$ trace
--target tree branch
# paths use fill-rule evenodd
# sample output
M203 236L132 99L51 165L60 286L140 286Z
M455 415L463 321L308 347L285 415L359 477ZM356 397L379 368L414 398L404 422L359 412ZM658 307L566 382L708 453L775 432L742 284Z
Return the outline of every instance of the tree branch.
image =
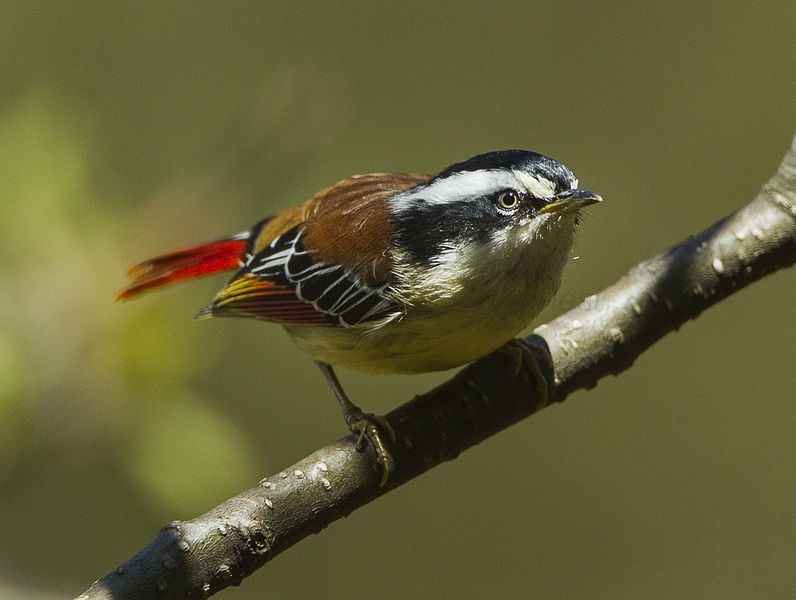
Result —
M158 597L164 599L205 598L228 586L235 585L276 555L359 507L535 412L539 401L532 377L525 369L515 376L515 362L498 352L473 363L444 384L387 414L398 439L390 448L396 466L386 486L379 488L380 473L371 449L357 453L353 435L337 441L197 518L165 525L152 543L81 595L81 599ZM557 372L549 394L552 401L562 401L575 390L594 386L600 378L626 370L641 353L667 333L746 285L796 262L796 138L777 173L749 204L703 231L637 265L617 283L534 332L531 342L549 346Z

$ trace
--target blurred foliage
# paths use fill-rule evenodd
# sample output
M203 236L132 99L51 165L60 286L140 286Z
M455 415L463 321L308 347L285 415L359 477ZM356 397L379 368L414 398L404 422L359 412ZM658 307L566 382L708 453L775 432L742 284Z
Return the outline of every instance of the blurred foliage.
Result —
M612 281L638 260L703 228L749 199L775 169L794 131L796 8L783 2L704 4L477 3L323 4L140 2L128 5L83 1L68 4L7 2L0 6L0 430L1 598L77 593L138 550L168 520L193 517L345 432L323 378L276 327L233 321L192 322L224 278L213 278L122 304L112 301L128 264L162 251L238 231L351 173L390 170L430 172L484 150L521 146L558 157L607 200L584 223L564 287L544 316L554 316ZM651 350L628 372L531 419L303 543L223 598L350 596L353 567L361 588L388 597L673 597L794 597L796 583L791 562L796 543L793 427L794 284L791 272L779 273L723 303ZM367 408L381 413L445 377L372 377L343 373L345 386Z

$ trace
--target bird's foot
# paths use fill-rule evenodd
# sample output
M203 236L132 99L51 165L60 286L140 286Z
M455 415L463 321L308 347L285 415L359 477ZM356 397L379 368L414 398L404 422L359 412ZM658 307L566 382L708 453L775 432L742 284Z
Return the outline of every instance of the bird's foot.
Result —
M392 459L382 438L382 431L387 432L392 442L396 441L396 436L392 427L385 417L366 413L352 404L344 414L345 419L350 431L358 435L356 449L361 452L366 448L366 441L370 443L375 451L376 457L382 471L382 477L380 481L380 487L386 484L391 471Z
M340 404L343 415L350 431L358 435L356 449L361 452L365 449L365 439L373 446L377 460L382 470L381 487L387 482L393 462L381 435L380 430L386 431L394 443L396 439L395 432L385 417L371 414L366 414L357 406L353 404L345 393L331 365L321 361L315 361L324 374Z
M544 408L549 402L549 385L548 380L539 364L537 357L540 357L551 373L553 372L553 360L548 348L544 345L535 343L519 338L514 338L499 349L501 352L515 359L516 365L514 375L517 376L523 366L527 366L530 371L540 398L537 410Z

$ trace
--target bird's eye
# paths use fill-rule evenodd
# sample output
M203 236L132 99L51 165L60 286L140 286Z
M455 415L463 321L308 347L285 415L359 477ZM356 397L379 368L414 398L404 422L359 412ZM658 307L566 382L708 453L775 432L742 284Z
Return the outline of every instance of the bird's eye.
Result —
M499 209L506 211L514 211L518 206L520 202L520 195L516 190L508 189L500 192L496 197L496 204Z

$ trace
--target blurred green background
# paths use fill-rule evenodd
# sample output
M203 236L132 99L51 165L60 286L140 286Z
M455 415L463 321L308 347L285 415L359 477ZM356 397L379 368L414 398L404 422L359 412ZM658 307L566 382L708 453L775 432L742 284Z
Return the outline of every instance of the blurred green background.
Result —
M558 157L605 200L584 222L563 289L543 317L550 318L617 279L635 262L704 228L749 200L776 169L796 126L796 5L789 2L662 3L482 2L380 4L163 2L3 2L0 13L0 597L52 598L74 596L147 544L166 521L194 517L346 432L322 376L277 327L240 320L192 321L223 281L221 275L122 304L113 301L128 264L156 253L238 231L349 174L385 170L433 172L478 152L517 146ZM535 416L301 543L223 597L236 599L371 596L386 598L793 598L796 594L796 501L794 276L783 271L739 293L652 348L632 369ZM347 390L367 409L383 413L448 376L370 377L342 371Z

